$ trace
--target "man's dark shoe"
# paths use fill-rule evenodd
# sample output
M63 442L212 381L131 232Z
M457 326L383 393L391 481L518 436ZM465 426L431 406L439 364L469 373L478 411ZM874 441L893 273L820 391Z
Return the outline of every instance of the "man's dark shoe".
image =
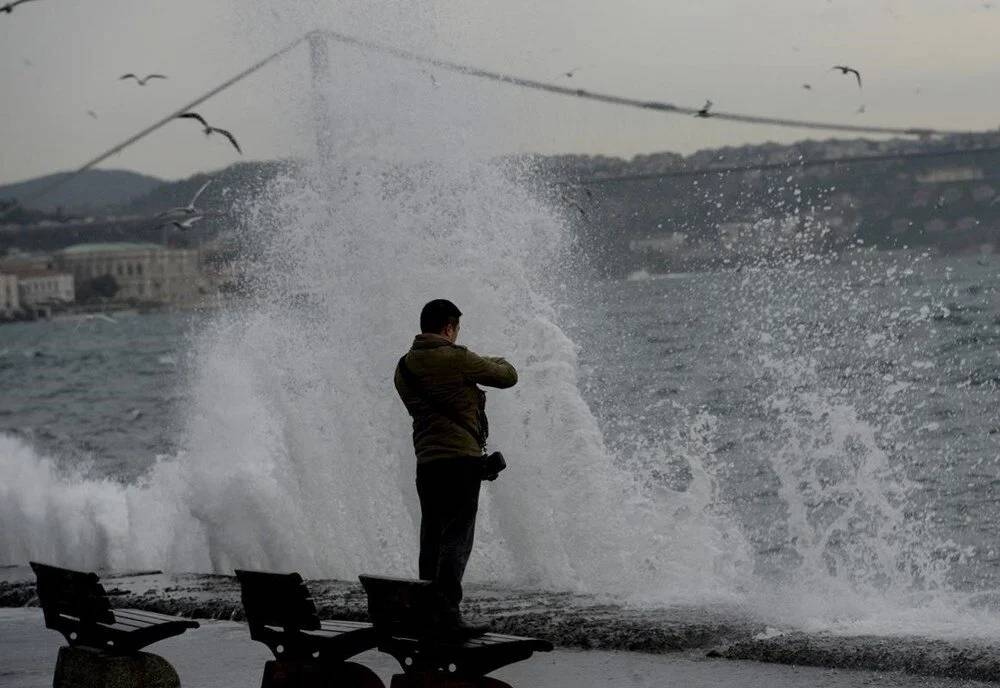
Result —
M481 636L489 632L489 624L481 622L473 622L463 619L459 619L457 623L453 626L455 632L466 638L472 638Z
M438 625L432 629L431 637L436 640L451 642L461 642L472 638L481 636L489 632L489 628L488 624L482 623L473 623L460 618L452 618Z

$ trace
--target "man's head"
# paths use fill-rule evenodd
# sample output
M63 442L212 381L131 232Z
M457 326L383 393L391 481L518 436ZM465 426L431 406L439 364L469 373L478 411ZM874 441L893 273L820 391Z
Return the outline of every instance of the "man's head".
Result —
M455 304L445 299L436 299L427 303L423 308L420 315L420 324L421 332L427 334L436 334L444 337L452 342L456 341L460 327L459 320L462 314Z

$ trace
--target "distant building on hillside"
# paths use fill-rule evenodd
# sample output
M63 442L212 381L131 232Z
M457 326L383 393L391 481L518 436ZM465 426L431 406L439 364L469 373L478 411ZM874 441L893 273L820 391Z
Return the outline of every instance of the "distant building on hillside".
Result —
M634 252L674 253L683 249L687 241L687 234L680 232L674 231L656 235L635 239L629 241L629 249Z
M20 271L45 270L52 270L54 266L51 255L39 253L27 253L17 251L0 258L0 272L11 274L15 274Z
M56 305L71 303L75 300L74 276L69 273L40 269L16 270L18 293L22 308L26 310L36 310L43 309Z
M98 278L109 276L113 278L118 287L113 300L167 303L183 303L193 301L198 297L200 280L198 251L191 249L169 249L159 245L146 243L96 243L74 245L57 252L54 259L62 269L72 272L77 282L78 289Z
M963 166L957 167L937 168L917 175L916 179L918 183L926 184L943 183L950 183L968 181L980 180L984 178L983 170L977 167Z
M6 274L0 273L0 318L8 319L13 317L20 309L17 280L16 276L12 274Z

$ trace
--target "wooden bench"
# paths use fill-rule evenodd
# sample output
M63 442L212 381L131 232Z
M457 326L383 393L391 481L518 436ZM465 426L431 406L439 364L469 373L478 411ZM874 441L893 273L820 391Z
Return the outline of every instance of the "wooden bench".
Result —
M71 647L79 646L99 649L114 654L132 654L155 642L181 634L187 630L200 627L196 621L133 609L112 609L107 594L96 573L76 571L35 562L29 562L37 578L37 593L47 627L61 632Z
M392 688L450 686L506 686L502 682L484 676L490 672L507 665L530 658L536 651L547 652L553 649L552 644L544 640L491 633L465 640L448 640L435 636L433 622L439 618L440 597L434 582L363 575L359 577L368 597L369 613L376 631L378 649L393 656L401 665L405 675L393 677Z
M310 592L299 574L235 570L241 589L241 597L252 639L262 642L270 648L276 659L265 666L263 686L335 685L382 688L383 684L376 674L362 665L345 660L376 646L376 636L372 623L334 620L321 621Z

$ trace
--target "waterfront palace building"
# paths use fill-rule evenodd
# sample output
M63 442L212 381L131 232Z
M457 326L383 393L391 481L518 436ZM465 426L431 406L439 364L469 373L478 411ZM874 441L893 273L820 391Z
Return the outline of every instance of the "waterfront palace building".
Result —
M0 273L0 317L6 318L13 317L20 308L17 279L16 275Z
M27 308L73 302L75 298L74 279L73 275L65 272L42 269L22 269L13 271L17 279L18 290L21 306Z
M198 251L193 249L168 249L159 245L147 243L95 243L74 245L56 252L55 262L61 269L74 275L78 289L95 278L106 276L113 277L119 288L113 300L130 300L146 302L183 303L194 301L198 297L200 281Z

